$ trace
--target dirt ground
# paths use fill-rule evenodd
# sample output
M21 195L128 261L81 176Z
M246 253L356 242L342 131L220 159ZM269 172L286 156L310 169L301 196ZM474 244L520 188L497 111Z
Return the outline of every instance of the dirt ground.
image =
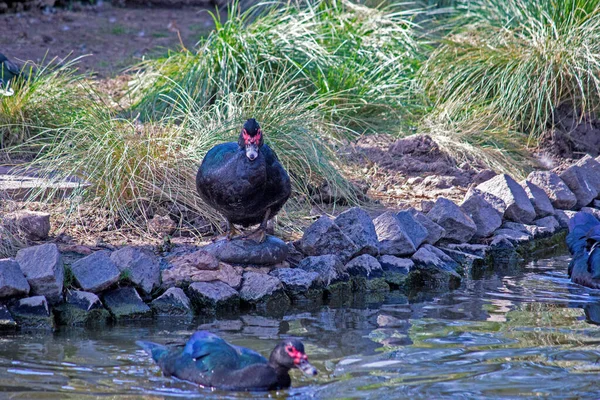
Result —
M5 54L8 58L21 63L31 60L37 63L54 58L62 59L85 56L80 63L80 68L99 77L112 77L146 56L155 56L166 53L168 49L176 49L181 47L192 48L197 41L215 26L208 11L216 11L207 3L206 7L160 8L155 7L133 8L123 8L115 7L105 2L101 2L97 6L78 6L75 10L53 9L51 13L34 10L20 13L0 15L0 53Z

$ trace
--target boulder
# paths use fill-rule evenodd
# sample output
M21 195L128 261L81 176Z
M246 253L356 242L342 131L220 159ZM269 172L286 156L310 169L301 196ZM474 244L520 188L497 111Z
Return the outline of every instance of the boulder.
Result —
M17 326L17 324L10 313L6 305L2 304L0 304L0 331L8 329L15 329Z
M51 243L20 249L16 255L16 259L31 288L31 294L45 296L48 302L52 304L62 301L62 294L64 278L64 268L62 258L57 246Z
M599 162L588 154L587 154L575 163L575 165L583 169L585 173L587 178L587 182L600 193L600 162Z
M568 229L570 221L572 220L577 212L576 211L564 210L556 209L554 215L558 222L561 229Z
M282 282L275 276L248 271L244 273L242 286L240 290L240 297L242 301L253 304L255 303L264 302L280 296L284 295L284 288Z
M170 269L174 269L182 267L190 267L195 270L215 270L219 268L219 260L212 254L203 249L201 249L186 254L175 256L169 260Z
M502 229L498 229L494 234L494 239L505 238L515 245L521 244L530 241L533 237L532 235L526 232L520 230L504 228Z
M575 207L577 203L577 198L564 182L560 178L557 174L549 171L533 171L528 175L527 180L539 187L547 194L554 208L569 210Z
M445 234L445 229L436 223L432 221L429 217L413 208L407 209L419 223L426 229L427 233L424 243L433 244L437 243Z
M577 200L575 205L575 209L580 209L590 204L598 195L598 190L589 177L589 175L585 169L579 166L574 164L561 173L560 177L573 193Z
M402 229L411 240L415 248L417 248L426 240L428 236L428 232L426 228L416 219L410 211L401 211L396 214L396 218L399 222L402 228Z
M143 301L137 292L134 287L121 287L108 292L103 295L103 300L106 307L117 321L122 320L140 319L151 318L152 314L151 309Z
M280 268L274 270L269 274L279 279L282 283L286 292L287 292L294 296L303 295L312 289L319 289L322 285L318 272L309 272L299 268Z
M21 299L16 302L9 307L10 312L20 327L35 329L54 329L54 319L51 315L47 300L44 296L35 296Z
M301 261L297 267L308 272L316 272L319 276L319 283L324 286L328 286L331 284L339 282L348 281L349 277L348 273L344 271L344 266L340 258L335 255L325 255L321 256L315 256L307 257Z
M387 283L397 286L402 286L409 273L414 267L414 263L411 259L405 258L401 258L389 255L381 255L378 259L383 272L383 277Z
M0 299L4 299L14 297L20 297L28 295L30 291L30 287L17 262L11 259L0 259Z
M454 286L460 283L461 277L456 271L459 266L455 261L441 250L431 245L423 245L412 257L414 264L414 270L418 271L424 284L430 286Z
M380 254L384 254L400 256L413 254L416 250L415 245L404 228L403 223L399 220L394 212L389 211L379 216L373 221L374 223L379 243L379 250ZM419 224L423 231L425 229Z
M252 240L239 239L227 240L220 240L205 247L202 249L213 255L219 260L225 263L232 264L271 265L277 264L285 260L288 255L288 248L285 242L275 236L267 235L264 242L258 243Z
M375 227L371 218L366 211L358 207L354 207L345 211L335 218L334 222L349 239L359 247L358 253L376 255L378 254L378 241Z
M65 302L56 307L55 312L59 324L71 326L77 325L96 324L101 324L105 323L109 320L110 316L109 312L105 309L99 297L95 293L72 290L67 293Z
M472 219L476 226L475 238L485 238L491 236L495 230L499 228L502 224L502 219L503 213L499 212L487 199L495 195L479 191L478 189L472 188L469 191L460 207L462 211ZM496 203L504 203L503 200L496 197Z
M212 270L198 269L191 264L186 265L184 264L162 271L162 277L163 285L167 286L182 285L193 282L203 282L220 281L225 283L233 288L237 289L241 286L243 269L242 267L234 267L225 263L220 263L218 269Z
M192 316L193 312L190 301L181 288L173 287L168 289L160 296L151 302L150 306L155 316L179 316L183 317L188 316Z
M120 275L120 271L110 256L110 251L104 250L100 250L75 262L71 265L71 269L76 282L83 290L96 293L106 289L118 282Z
M151 251L135 247L128 246L116 251L112 253L110 257L117 267L128 280L139 289L142 294L147 296L155 289L159 287L161 274L159 260Z
M23 210L6 214L3 219L3 224L8 230L14 234L21 234L26 238L34 241L47 239L50 231L50 213Z
M528 196L524 190L513 178L506 174L501 174L477 186L480 191L490 193L503 200L506 206L504 217L516 222L529 223L533 221L536 215L535 210L530 201Z
M213 282L196 282L190 285L188 289L188 295L197 313L212 315L219 311L225 311L238 310L240 303L240 297L238 292L223 282L217 281Z
M553 216L546 216L548 217L541 218L534 221L535 225L546 230L550 233L550 235L555 233L559 228L560 230L560 225L557 219Z
M444 238L451 241L461 242L468 242L477 231L477 227L472 219L467 215L453 202L440 196L436 201L435 205L427 215L430 219L445 229L446 232Z
M364 277L370 279L380 277L383 275L383 271L381 265L378 260L374 257L368 254L364 254L353 259L345 265L344 269L350 276L355 277L353 276Z
M475 267L479 267L484 265L484 259L483 257L460 251L452 249L446 248L441 248L442 251L451 258L464 269L471 271Z
M359 247L328 217L323 215L314 223L306 229L302 238L298 244L299 250L309 256L320 256L330 254L335 254L344 262L348 260L359 251Z
M473 244L463 243L461 244L447 244L445 247L449 249L458 251L474 255L485 259L487 253L489 249L489 245L479 244Z
M548 196L545 191L538 186L528 180L525 180L520 183L524 189L529 199L533 206L536 213L536 218L542 218L548 216L554 215L554 208Z

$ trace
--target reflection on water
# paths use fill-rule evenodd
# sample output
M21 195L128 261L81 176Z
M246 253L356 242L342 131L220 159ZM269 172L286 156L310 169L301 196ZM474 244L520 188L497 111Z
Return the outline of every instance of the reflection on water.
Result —
M162 343L181 343L198 327L214 331L235 344L251 347L267 355L281 338L293 336L304 339L311 359L321 372L317 380L294 373L295 388L270 395L275 398L369 398L373 399L420 398L529 398L536 396L551 398L597 398L599 390L600 346L600 293L570 284L566 275L567 257L533 262L520 269L466 282L459 290L442 294L423 293L410 301L400 294L389 294L385 299L359 298L348 308L329 307L288 315L281 319L247 315L227 320L187 323L174 320L110 327L100 330L70 329L52 334L43 332L0 334L0 398L23 399L48 399L112 397L121 399L196 398L265 398L261 393L226 393L198 388L188 383L162 377L157 367L133 342L141 338Z

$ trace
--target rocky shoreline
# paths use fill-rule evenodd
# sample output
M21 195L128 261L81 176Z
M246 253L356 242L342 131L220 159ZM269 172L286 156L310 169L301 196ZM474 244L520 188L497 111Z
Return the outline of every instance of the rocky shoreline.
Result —
M420 210L388 211L374 218L361 208L354 207L333 218L324 215L306 229L301 240L287 243L270 235L263 244L239 240L215 242L206 246L178 246L168 253L158 255L150 248L135 247L87 252L47 243L20 249L14 259L0 259L0 328L53 329L60 325L90 325L167 316L185 318L251 311L281 315L291 307L304 304L319 305L362 293L383 294L396 290L413 293L422 289L450 290L486 269L518 263L522 258L530 258L537 249L545 250L562 244L569 221L578 209L600 216L600 159L587 156L558 174L548 171L533 171L525 181L517 182L507 174L499 175L470 188L460 205L440 196L435 202L424 202ZM33 240L45 240L50 230L49 214L22 211L3 217L5 229Z

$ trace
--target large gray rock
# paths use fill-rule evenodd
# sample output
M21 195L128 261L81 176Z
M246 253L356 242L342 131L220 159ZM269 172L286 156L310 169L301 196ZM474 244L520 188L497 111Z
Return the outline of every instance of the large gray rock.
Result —
M586 174L588 183L593 187L600 193L600 163L588 154L586 155L574 164L582 168Z
M562 181L566 184L576 197L577 201L575 205L575 209L579 209L588 205L598 196L598 190L589 177L589 175L585 169L577 165L572 165L560 174Z
M498 229L494 234L494 239L504 238L508 240L512 243L516 245L528 242L534 237L527 232L520 230L504 228L502 229Z
M396 214L396 217L400 223L402 229L407 235L411 239L416 249L427 239L428 235L427 229L418 221L410 211L401 211Z
M181 267L189 267L195 270L215 270L219 268L219 260L212 254L203 249L202 249L173 257L169 261L169 269L175 269Z
M364 254L353 259L345 265L345 271L351 276L355 276L364 277L370 279L380 277L383 275L383 271L381 265L378 260L374 257L370 255Z
M502 218L503 214L496 209L487 199L495 195L483 192L472 187L469 191L460 207L462 211L470 217L475 224L477 229L474 235L477 238L483 238L491 236L495 230L499 228L502 224ZM496 197L498 203L504 201Z
M197 313L207 314L211 315L217 312L235 310L239 309L240 301L240 297L238 292L223 282L217 281L213 282L196 282L190 285L188 289L188 294L193 305Z
M222 262L233 264L268 265L278 264L286 259L288 255L288 248L285 242L275 236L267 235L264 242L258 243L252 240L239 239L227 240L221 240L204 247L203 250L213 255Z
M472 271L473 267L479 267L484 265L484 259L483 257L460 251L452 249L446 248L441 248L442 251L451 258L462 267L468 271Z
M323 286L327 286L331 284L349 280L349 274L344 271L344 266L340 258L335 255L324 255L322 256L315 256L307 257L301 261L297 268L299 268L309 272L316 272L319 276L319 281Z
M173 285L183 286L192 282L203 282L220 281L225 283L233 288L237 289L241 286L242 278L243 268L238 266L234 267L225 263L220 263L217 269L213 270L201 269L196 268L193 264L179 264L167 270L162 271L162 281L165 286L175 286Z
M560 178L557 174L549 171L532 171L526 179L539 187L547 194L554 208L569 210L575 207L577 203L577 198L564 182Z
M242 286L240 290L240 297L243 302L254 303L264 302L283 295L284 289L282 282L276 277L271 275L248 271L244 273Z
M411 213L415 219L417 221L426 229L427 233L424 243L433 244L437 243L440 239L444 237L445 233L445 229L436 223L432 221L429 217L413 208L406 210Z
M62 258L57 246L51 243L20 249L16 255L16 259L31 288L31 294L45 296L48 301L52 304L62 301L62 294L64 278L64 268Z
M344 262L348 260L359 251L359 247L327 216L323 215L314 223L306 229L303 236L298 245L300 251L309 256L318 256L330 254L336 254Z
M0 259L0 298L4 298L19 297L27 295L30 291L30 287L17 262L11 259Z
M322 284L318 272L309 272L299 268L278 268L271 272L270 275L274 276L281 281L286 291L293 295L300 295L304 294L310 290L321 288Z
M553 216L546 216L548 217L541 218L535 221L534 222L535 225L541 228L543 228L550 232L550 234L554 234L559 228L560 230L560 224L557 219Z
M570 221L572 220L577 213L576 211L567 210L563 210L557 209L554 215L557 220L559 223L561 229L568 229Z
M151 302L150 306L154 314L158 316L189 316L193 315L190 301L181 288L173 287L168 289L160 296Z
M414 267L414 263L411 259L405 258L401 258L389 255L381 255L378 259L383 272L383 277L387 283L397 286L402 286L409 273Z
M160 264L158 258L150 251L134 247L128 246L112 253L110 257L117 267L140 291L144 295L149 295L155 289L159 287L160 283Z
M379 248L380 254L396 255L397 256L411 255L416 251L416 247L409 235L404 229L403 223L399 220L394 212L389 211L375 218L374 223L379 243ZM419 224L423 231L425 229ZM423 237L423 240L426 236L426 233Z
M446 232L444 238L452 241L461 242L468 242L477 231L477 227L472 219L467 215L453 202L440 196L436 201L434 206L427 215L431 220L444 228Z
M65 302L56 307L55 312L59 325L67 325L71 326L76 325L99 324L105 323L109 320L110 316L109 312L105 309L99 297L95 293L72 290L67 293Z
M8 329L13 329L17 327L17 324L10 313L6 305L2 304L0 304L0 331Z
M71 269L76 282L83 290L96 293L105 290L119 281L120 271L110 256L110 251L104 250L96 252L77 261L71 265Z
M535 210L530 201L528 196L524 190L513 178L506 174L501 174L477 186L477 189L494 195L503 200L506 206L504 217L516 222L529 223L533 221L536 215Z
M424 245L411 257L415 265L414 269L420 272L424 285L443 286L453 286L460 283L461 277L456 271L459 264L441 250L431 245Z
M6 214L3 219L4 226L11 232L15 234L20 234L30 240L44 240L48 238L50 227L50 213L23 210L15 212Z
M525 180L520 183L527 195L534 208L537 218L542 218L548 216L554 215L554 208L546 192L536 185L528 180Z
M366 211L358 207L354 207L338 215L333 222L346 234L349 239L357 245L359 249L358 252L362 254L378 255L378 241L375 227L371 218Z
M449 244L445 246L446 248L474 255L485 259L487 253L489 249L489 245L479 244L474 244L463 243L459 244Z
M137 292L134 287L122 287L108 292L103 295L104 304L116 320L126 320L151 318L152 314L151 310L143 301Z
M9 307L10 312L20 327L35 329L54 329L54 319L51 314L46 298L43 296L35 296L21 299Z

